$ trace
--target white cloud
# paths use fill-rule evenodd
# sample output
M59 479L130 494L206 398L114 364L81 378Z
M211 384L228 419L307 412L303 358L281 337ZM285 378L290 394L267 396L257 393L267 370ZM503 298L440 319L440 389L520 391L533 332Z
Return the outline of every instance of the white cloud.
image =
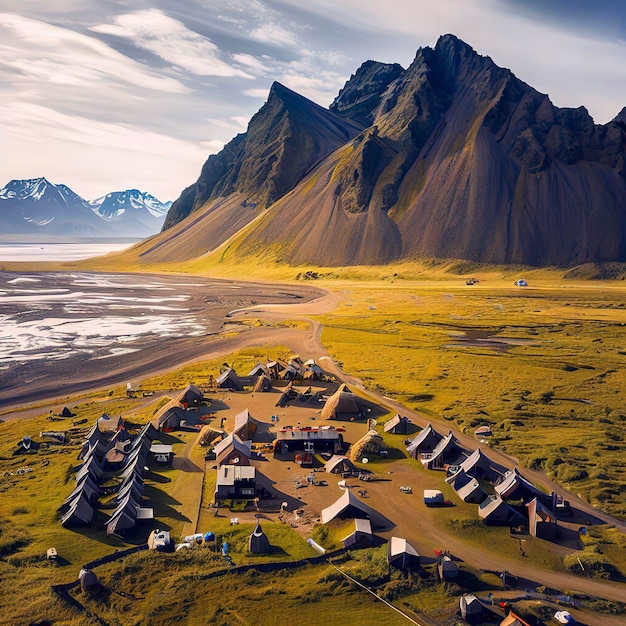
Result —
M3 165L3 174L7 179L32 177L33 172L38 172L52 180L65 183L84 197L91 198L111 191L113 186L117 188L139 187L163 199L177 197L182 189L181 180L194 181L206 156L205 147L137 127L111 124L63 114L47 107L33 104L6 103L3 108L3 150L9 154L18 153L28 146L30 155L27 163L12 160Z
M225 143L217 140L208 140L210 141L204 141L200 142L201 146L207 150L207 154L215 154L219 152L224 147Z
M101 24L90 28L94 32L112 35L129 39L137 46L153 53L165 61L197 75L204 76L236 77L253 79L253 76L233 67L219 58L220 50L211 40L187 28L183 23L168 16L158 9L150 9L117 16L112 24Z
M263 99L267 98L270 89L260 88L255 88L251 89L247 89L242 92L246 96L254 98L263 98Z
M251 38L261 42L280 47L284 46L293 47L297 46L297 39L295 33L274 22L265 22L250 32Z
M229 119L220 119L212 118L208 119L209 124L214 127L226 129L237 133L243 131L247 126L248 120L244 118L232 117Z
M182 93L189 91L183 84L169 77L162 76L94 39L71 30L12 14L0 14L0 32L4 31L0 48L0 68L12 70L16 83L37 82L41 97L47 97L42 87L47 83L71 86L82 86L86 89L97 86L100 81L112 81L140 88L172 93Z
M255 71L262 73L266 73L270 71L270 68L266 65L259 59L251 55L247 54L240 53L240 54L233 54L233 60L240 64L245 66L249 68L250 70Z

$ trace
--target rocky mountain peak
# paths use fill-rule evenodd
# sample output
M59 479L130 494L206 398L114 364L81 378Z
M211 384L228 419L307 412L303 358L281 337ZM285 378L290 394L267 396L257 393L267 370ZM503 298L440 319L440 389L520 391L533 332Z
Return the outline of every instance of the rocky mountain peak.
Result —
M585 108L556 108L545 94L540 93L451 34L441 36L434 47L421 47L409 67L366 60L351 76L327 110L275 82L265 104L251 120L246 133L235 138L220 154L209 157L197 182L185 190L168 215L168 227L202 208L215 246L252 222L257 207L271 209L238 241L238 253L253 252L267 246L280 249L285 261L330 265L382 263L413 257L461 258L490 263L554 264L562 265L611 260L626 260L626 108L609 124L597 126ZM198 235L194 249L205 253L203 239ZM166 245L168 251L177 249L173 240Z
M381 103L383 96L389 85L403 74L405 70L398 63L390 64L369 60L362 64L346 83L330 106L330 110L340 115L357 121L367 126L374 122L374 113Z

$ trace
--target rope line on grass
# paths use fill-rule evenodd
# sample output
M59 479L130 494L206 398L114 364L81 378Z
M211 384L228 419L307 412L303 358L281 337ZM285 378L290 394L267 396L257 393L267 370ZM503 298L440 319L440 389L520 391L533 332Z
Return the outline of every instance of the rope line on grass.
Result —
M388 601L377 594L372 590L357 580L350 576L329 560L328 563L346 578L372 595L377 599L401 615L406 619L417 626L428 626L423 622L418 622Z

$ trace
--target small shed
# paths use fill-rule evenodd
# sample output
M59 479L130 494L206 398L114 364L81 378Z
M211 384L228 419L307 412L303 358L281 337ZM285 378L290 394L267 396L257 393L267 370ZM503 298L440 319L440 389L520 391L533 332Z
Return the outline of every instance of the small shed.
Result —
M408 417L397 414L393 417L384 424L384 430L386 433L397 434L408 434L411 422Z
M254 554L269 554L271 546L268 538L262 529L259 521L257 521L256 527L249 536L248 541L248 551Z
M237 436L242 440L251 440L256 432L258 424L258 421L251 416L248 409L246 408L235 416L234 421L234 427L232 433Z
M258 378L255 384L254 388L254 392L268 392L272 390L272 385L270 377L267 374L263 373Z
M458 567L456 564L448 554L444 554L438 558L437 565L437 569L439 577L443 581L456 579L458 576Z
M327 473L340 474L357 472L356 468L350 460L346 456L340 455L333 455L324 466Z
M168 466L171 465L174 455L172 445L160 444L152 444L150 448L150 453L151 457L156 463Z
M494 525L516 526L525 523L525 519L497 495L492 495L487 498L479 505L478 510L479 515L487 524Z
M190 384L176 396L176 401L185 408L194 407L198 407L204 399L202 391L195 385Z
M373 528L382 529L387 529L393 526L392 522L376 510L361 501L353 494L351 490L346 489L341 497L331 505L321 511L321 517L322 523L327 524L336 518L345 519L369 519Z
M372 531L370 519L357 519L352 520L354 525L349 535L342 539L343 548L362 548L371 547L373 543L374 537Z
M463 594L459 599L461 615L463 619L473 620L477 616L481 615L484 611L484 607L478 598L472 594Z
M391 537L388 543L387 558L389 565L401 570L405 573L410 570L417 570L420 566L420 558L418 553L415 549L406 539L398 537Z
M218 388L224 389L228 389L237 391L241 391L243 389L243 385L241 381L237 375L234 369L228 368L221 373L216 379L216 383Z

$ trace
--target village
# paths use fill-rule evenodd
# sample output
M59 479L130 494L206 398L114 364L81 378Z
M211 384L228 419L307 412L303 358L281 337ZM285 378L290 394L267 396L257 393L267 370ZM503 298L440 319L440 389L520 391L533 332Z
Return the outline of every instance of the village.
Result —
M59 507L61 525L76 530L100 525L102 534L120 538L132 545L167 552L206 548L222 554L226 566L234 567L228 545L214 531L213 520L226 519L231 526L249 525L248 554L271 555L274 548L265 531L272 524L287 525L309 543L311 554L320 557L386 544L388 566L406 576L426 569L441 581L456 581L465 564L463 540L440 531L450 511L461 509L478 523L505 531L523 558L531 541L573 549L586 526L594 523L588 512L576 509L559 493L538 488L517 466L506 466L489 446L490 427L477 427L472 448L453 433L407 417L354 392L313 360L293 355L289 360L260 362L244 377L228 366L204 383L192 384L163 400L153 419L140 426L105 413L87 429L80 448L71 487ZM188 510L195 511L177 536L159 521L161 504L149 498L166 474L177 471L191 473ZM460 615L470 621L521 625L529 623L489 598L466 593L459 598ZM503 568L493 567L505 590L517 587L517 576ZM91 568L84 567L77 582L85 587L98 581ZM540 581L547 576L530 565L520 569L529 580ZM192 434L186 446L177 445L177 433ZM151 396L128 384L127 396ZM492 555L485 555L485 568L500 561ZM574 619L568 611L556 611L564 619Z

